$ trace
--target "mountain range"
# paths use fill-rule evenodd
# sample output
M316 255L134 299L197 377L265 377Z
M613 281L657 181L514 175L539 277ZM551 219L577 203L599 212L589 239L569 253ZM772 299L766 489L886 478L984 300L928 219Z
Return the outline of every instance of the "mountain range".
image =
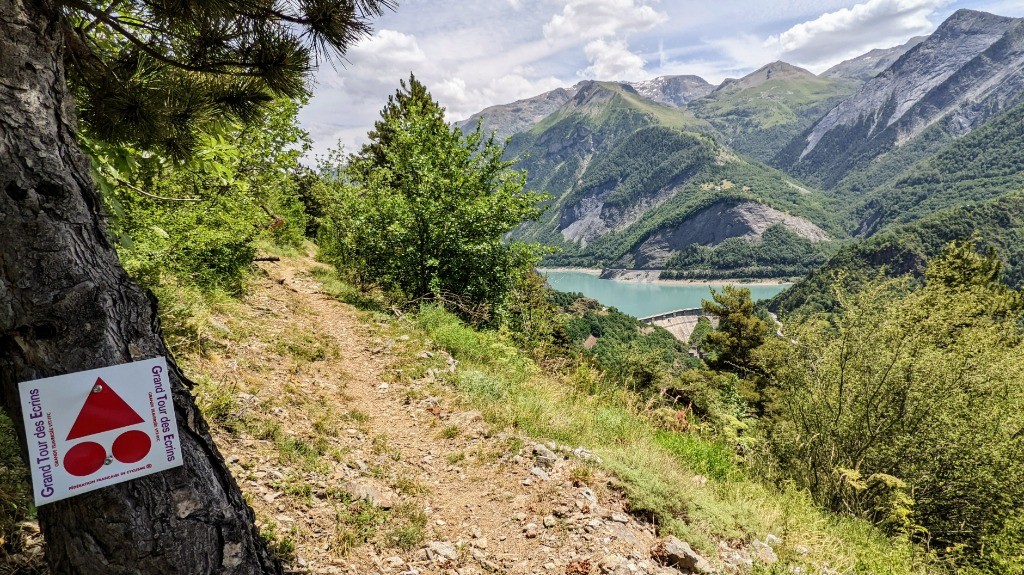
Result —
M844 261L869 238L924 221L935 221L988 202L1021 201L1016 194L1024 185L1024 20L960 9L926 37L916 37L899 46L869 52L816 74L784 62L771 62L749 75L713 85L696 76L668 76L642 82L584 82L509 104L489 107L459 125L466 131L481 126L510 140L505 153L528 172L528 186L553 195L543 218L514 232L515 236L560 248L547 263L625 269L655 269L670 277L775 277L801 275ZM1017 225L1012 217L1002 226L977 224L995 236ZM971 218L997 212L980 209Z

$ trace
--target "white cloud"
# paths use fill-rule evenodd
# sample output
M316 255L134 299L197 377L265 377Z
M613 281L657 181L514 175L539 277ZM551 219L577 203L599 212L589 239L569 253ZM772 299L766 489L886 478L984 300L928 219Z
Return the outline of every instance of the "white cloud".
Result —
M942 18L961 6L1024 17L1024 0L730 0L710 3L704 0L456 0L402 0L398 9L373 22L378 33L352 47L343 66L318 70L314 96L300 117L321 151L341 138L351 150L361 142L400 80L414 72L448 111L450 120L462 119L490 105L505 103L575 83L580 76L607 79L646 79L654 75L697 74L715 83L727 76L738 77L773 60L782 59L818 72L839 61L876 48L900 44L912 36L931 31Z
M798 24L779 34L769 37L764 43L763 48L778 54L784 59L809 65L831 62L862 53L869 47L885 47L904 42L911 36L929 32L935 27L929 18L940 8L948 4L950 0L869 0L852 7L826 13L815 19Z
M667 20L667 15L634 0L569 0L563 9L562 13L554 15L543 28L544 37L550 41L560 42L565 41L589 40L624 35L649 30Z
M576 72L579 77L602 79L633 79L645 76L645 59L629 49L627 38L632 34L648 31L669 19L666 14L658 11L639 0L568 0L561 13L555 14L543 27L543 36L551 45L570 45L586 41L583 51L590 66Z
M645 74L644 66L646 62L642 57L630 51L625 41L619 40L607 41L599 39L589 42L584 49L585 54L591 65L579 73L582 77L600 80L634 80L641 79Z
M749 33L737 33L726 38L710 40L706 42L727 59L734 63L734 67L746 68L755 63L765 64L782 58L781 50L770 41L766 41L764 37Z
M334 74L327 73L322 79L329 82L328 87L342 89L356 102L379 99L381 93L387 93L396 87L400 79L408 78L410 73L423 67L428 61L426 54L420 47L415 36L385 29L379 31L370 38L353 47L347 54L348 65Z
M368 39L352 47L348 53L354 58L361 60L365 63L418 63L425 60L426 56L418 44L415 36L388 29L382 29Z
M390 29L382 29L350 50L344 68L319 70L313 99L301 113L302 122L315 141L313 155L322 154L340 141L350 151L357 149L389 96L411 72L428 87L433 97L446 109L448 119L452 121L466 118L488 106L533 96L566 85L565 81L536 72L531 65L532 59L511 58L503 61L507 73L495 76L494 70L503 67L497 62L508 53L491 57L486 53L476 53L477 59L464 59L472 51L469 46L480 46L482 41L477 34L467 34L457 40L450 33L443 38L422 38Z
M868 0L849 7L825 13L813 19L799 23L779 33L765 38L749 32L733 34L727 37L706 42L740 67L759 66L775 60L781 60L819 72L843 60L857 56L874 48L886 48L905 43L910 37L931 32L937 23L931 20L952 0Z

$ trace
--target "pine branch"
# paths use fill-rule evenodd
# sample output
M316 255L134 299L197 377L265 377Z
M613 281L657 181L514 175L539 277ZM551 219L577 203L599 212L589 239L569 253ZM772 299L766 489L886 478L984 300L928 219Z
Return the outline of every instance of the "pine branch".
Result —
M76 0L69 0L69 4L90 14L110 27L127 40L151 57L160 62L176 68L191 72L220 74L240 76L263 77L262 73L258 71L253 71L230 69L230 67L245 68L255 68L255 65L242 62L230 61L211 62L201 66L178 61L167 56L153 47L151 43L144 41L129 30L116 18L94 9L87 4Z

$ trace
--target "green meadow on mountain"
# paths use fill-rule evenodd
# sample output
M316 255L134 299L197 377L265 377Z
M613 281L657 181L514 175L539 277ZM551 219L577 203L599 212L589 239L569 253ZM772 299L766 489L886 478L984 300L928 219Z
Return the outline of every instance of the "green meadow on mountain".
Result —
M774 62L738 80L727 80L706 97L696 100L690 106L696 116L711 123L722 136L725 143L741 153L767 163L795 137L803 133L811 124L856 90L858 81L815 75L808 71L783 62Z

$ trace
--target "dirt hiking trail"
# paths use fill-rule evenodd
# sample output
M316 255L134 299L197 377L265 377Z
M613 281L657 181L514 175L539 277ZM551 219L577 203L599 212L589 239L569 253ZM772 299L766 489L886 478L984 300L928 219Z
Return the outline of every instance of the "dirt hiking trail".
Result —
M206 408L217 443L267 534L277 542L293 573L411 574L556 573L679 574L651 558L657 541L652 527L627 515L623 498L609 487L609 478L589 462L594 458L579 446L542 445L513 433L491 429L478 413L463 407L457 395L435 381L439 371L459 369L451 356L407 335L394 337L384 321L328 296L311 271L317 264L307 256L260 264L262 273L237 309L212 320L223 343L199 357L183 358L187 373L201 379L197 391ZM403 358L436 358L442 367L420 374L402 373Z

